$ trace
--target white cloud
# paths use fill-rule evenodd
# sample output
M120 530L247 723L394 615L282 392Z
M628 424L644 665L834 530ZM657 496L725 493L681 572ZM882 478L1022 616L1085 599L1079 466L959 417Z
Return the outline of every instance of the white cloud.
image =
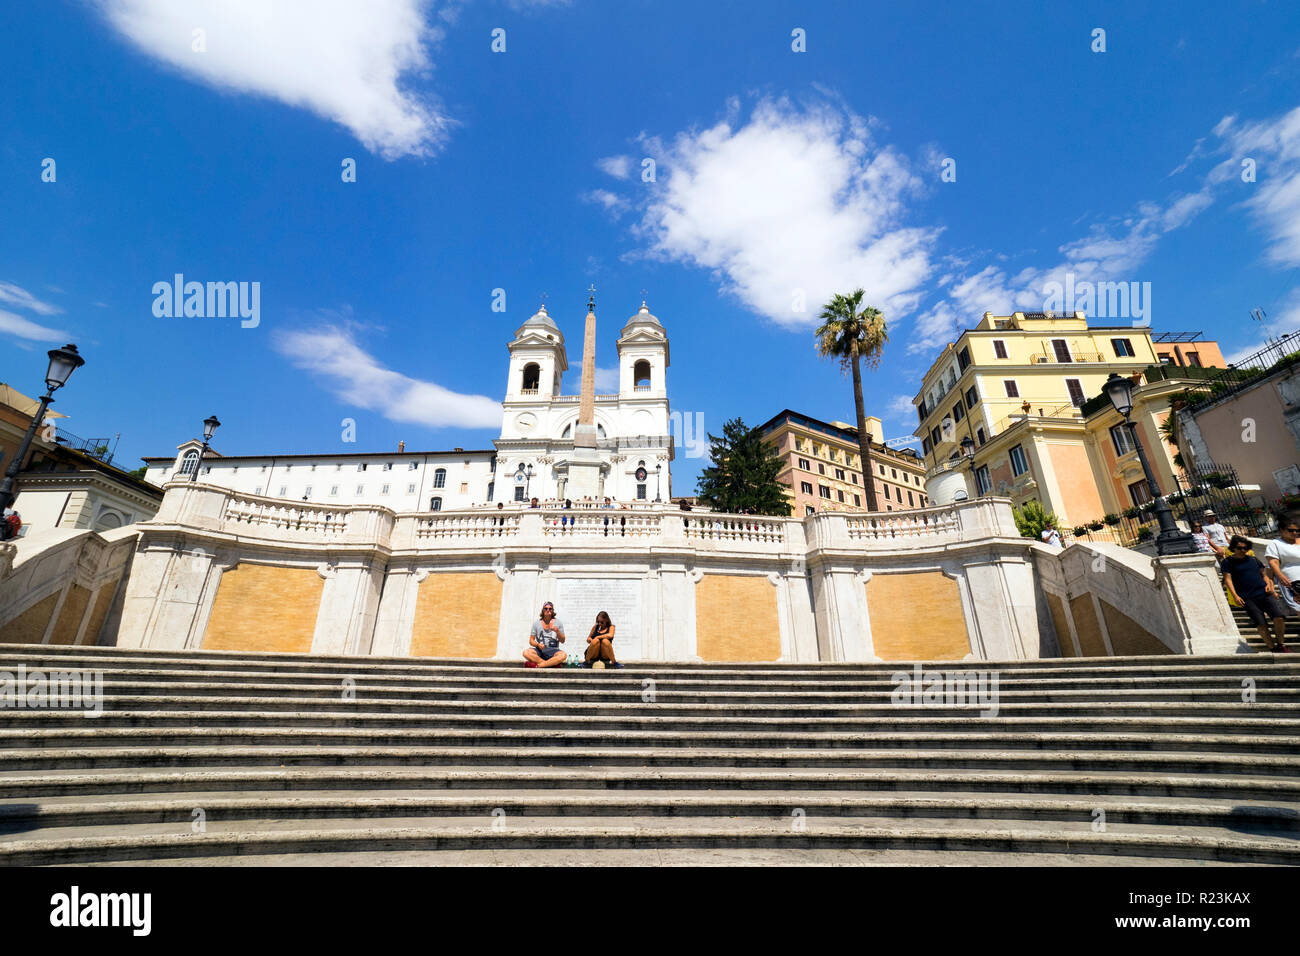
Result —
M23 338L41 342L52 342L62 343L67 342L70 337L68 333L64 331L40 325L14 313L4 310L0 310L0 333L5 333Z
M500 425L502 412L499 401L483 396L457 393L434 383L415 379L385 367L357 343L351 331L344 325L326 325L318 329L280 332L273 337L274 346L294 364L323 379L330 392L341 401L378 412L391 421L413 423L434 427L496 428Z
M1300 265L1300 106L1277 118L1242 125L1233 117L1226 118L1214 130L1224 138L1226 148L1234 157L1223 165L1231 167L1239 184L1254 194L1243 204L1269 234L1271 242L1268 251L1270 260L1282 265ZM1241 161L1248 158L1256 162L1256 183L1240 183Z
M904 226L905 198L921 192L921 182L901 153L873 141L869 122L830 104L800 109L787 102L766 100L758 103L748 121L741 123L737 103L730 104L728 118L709 129L682 132L668 145L653 139L644 141L658 165L659 183L649 194L637 233L648 242L648 255L714 269L727 292L761 315L793 329L814 325L821 305L835 293L865 287L869 301L890 316L912 308L931 269L929 254L939 230Z
M51 315L61 313L63 309L38 299L26 290L12 283L0 282L0 302L6 302L18 308L44 315Z
M603 172L617 179L625 180L629 178L632 164L632 157L625 155L617 155L603 158L597 161L597 165Z
M630 203L626 200L607 190L601 189L594 189L580 196L584 201L600 205L608 212L617 218L630 207Z
M429 154L444 140L449 122L429 97L412 91L411 80L431 69L427 46L441 37L424 19L429 0L199 0L95 0L109 24L142 51L190 77L220 90L263 95L309 111L348 128L366 148L387 158ZM193 30L204 29L206 53L193 50Z
M887 418L891 420L912 423L916 416L916 410L913 404L913 396L901 394L892 397L886 405L885 409Z

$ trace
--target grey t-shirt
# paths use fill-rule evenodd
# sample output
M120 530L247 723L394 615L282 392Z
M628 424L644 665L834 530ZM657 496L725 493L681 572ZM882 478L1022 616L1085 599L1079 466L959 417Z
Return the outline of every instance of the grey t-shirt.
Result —
M534 621L530 635L545 647L553 649L559 647L559 632L563 630L562 625L557 618L552 619L549 630L540 618Z

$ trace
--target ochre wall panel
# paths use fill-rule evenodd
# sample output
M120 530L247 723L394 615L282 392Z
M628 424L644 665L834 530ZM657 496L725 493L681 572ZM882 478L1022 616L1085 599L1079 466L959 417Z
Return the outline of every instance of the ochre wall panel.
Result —
M1105 644L1095 610L1091 593L1086 593L1070 599L1070 607L1083 657L1109 657Z
M1103 600L1100 603L1114 653L1119 656L1140 655L1173 654L1172 650L1155 636L1122 612Z
M90 592L85 588L74 583L70 586L49 643L54 644L73 644L90 597Z
M963 660L971 651L957 582L938 571L874 573L864 586L875 654L885 661Z
M325 582L314 569L242 564L223 573L202 644L204 649L306 653L310 651Z
M51 615L59 597L59 592L56 591L28 609L11 621L0 628L0 643L32 643L39 644L42 640Z
M781 652L778 606L775 587L762 575L742 575L705 573L695 587L697 652L704 661L750 662L779 660Z
M1050 593L1046 593L1049 608L1056 633L1062 657L1075 657L1075 651L1074 644L1070 633L1068 620L1062 599L1057 595Z
M472 658L492 658L496 655L503 583L494 572L433 572L419 584L410 652L412 656ZM571 654L574 650L573 634L565 634L569 641L562 647ZM526 634L520 634L520 648L527 647Z

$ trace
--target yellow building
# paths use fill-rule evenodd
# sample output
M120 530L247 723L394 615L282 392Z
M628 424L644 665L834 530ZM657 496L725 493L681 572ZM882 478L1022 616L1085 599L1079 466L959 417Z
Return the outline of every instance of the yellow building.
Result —
M1089 326L1085 314L1016 313L1006 317L986 313L979 324L945 347L923 378L923 387L914 399L927 469L927 490L937 504L965 495L995 494L1010 497L1017 506L1035 498L1067 526L1119 512L1146 499L1141 470L1124 434L1114 429L1119 416L1097 405L1095 416L1086 417L1082 406L1101 394L1104 383L1112 372L1150 384L1139 390L1133 416L1164 492L1171 491L1172 451L1160 438L1159 425L1168 411L1168 396L1185 388L1201 367L1222 366L1223 359L1216 342L1201 340L1198 333L1153 335L1148 326ZM967 437L975 444L974 460L963 459L959 445Z
M868 511L868 501L865 490L856 427L840 421L826 422L787 409L758 427L765 442L773 447L784 464L777 478L790 489L792 515L801 516L828 511ZM925 464L912 449L896 450L873 439L883 434L880 419L870 415L865 421L867 433L873 437L870 448L872 479L875 485L878 510L884 512L910 510L926 507L929 500L924 488Z

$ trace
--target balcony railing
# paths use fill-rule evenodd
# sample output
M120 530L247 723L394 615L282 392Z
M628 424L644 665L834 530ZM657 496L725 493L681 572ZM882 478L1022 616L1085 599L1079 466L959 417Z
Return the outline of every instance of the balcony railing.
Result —
M1053 353L1036 353L1031 356L1030 364L1054 364L1099 363L1112 361L1101 353L1091 352L1072 352L1069 358L1063 359L1059 358Z

